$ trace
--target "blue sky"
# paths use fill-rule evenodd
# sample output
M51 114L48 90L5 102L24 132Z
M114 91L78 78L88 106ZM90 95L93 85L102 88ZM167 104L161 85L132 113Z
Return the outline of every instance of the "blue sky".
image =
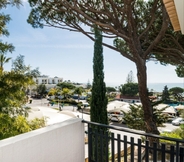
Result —
M12 20L11 20L7 27L10 33L9 37L1 37L0 39L9 43L12 43L15 47L15 51L11 54L7 55L13 59L20 54L25 56L25 64L28 65L29 64L33 68L39 67L39 69L42 75L47 75L51 77L55 77L56 76L61 77L65 80L70 80L75 82L86 83L89 81L92 83L93 77L93 47L94 43L83 35L79 33L69 32L69 31L53 28L34 29L31 25L27 23L27 20L30 10L28 3L23 3L24 5L19 8L8 8L3 12L11 15ZM108 86L118 86L125 83L128 73L132 70L136 81L136 68L134 64L122 56L118 53L109 49L105 48L103 49L104 59L104 67L105 81ZM178 78L175 72L175 67L171 66L163 66L159 64L155 64L154 62L148 62L147 65L148 83L179 83L183 82L183 78ZM4 66L5 70L11 70L11 62Z

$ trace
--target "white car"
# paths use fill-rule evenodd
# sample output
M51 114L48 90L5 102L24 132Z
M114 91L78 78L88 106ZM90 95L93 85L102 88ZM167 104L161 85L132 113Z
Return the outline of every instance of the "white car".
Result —
M112 121L117 122L121 122L123 119L123 114L121 113L109 113L108 116L109 120Z
M184 119L180 117L178 118L177 118L172 121L172 125L180 126L178 125L183 124L184 124Z

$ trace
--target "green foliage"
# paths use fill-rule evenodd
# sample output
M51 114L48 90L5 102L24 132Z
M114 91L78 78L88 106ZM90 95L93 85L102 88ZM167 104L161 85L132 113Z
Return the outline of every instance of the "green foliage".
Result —
M9 57L8 59L4 54L0 54L0 72L4 71L3 70L3 66L4 64L9 62L11 58Z
M71 83L63 82L62 83L58 83L57 86L61 87L62 89L65 88L70 89L68 90L74 89L77 87Z
M24 56L20 55L13 61L13 67L11 71L10 72L2 71L1 70L0 77L0 97L1 95L0 102L0 113L4 113L9 114L13 116L20 115L27 115L26 109L21 105L23 105L27 102L27 98L26 94L27 88L29 85L33 85L34 83L33 79L32 79L34 76L31 71L30 66L26 66L24 63ZM3 55L2 60L6 61L6 57L4 56Z
M120 90L121 94L127 96L136 96L137 95L139 91L138 87L138 83L127 83L123 85L121 85Z
M183 141L184 137L184 124L182 124L179 126L181 127L174 130L172 132L164 133L166 132L162 133L161 132L161 136L169 137L178 139L182 139ZM161 140L161 142L172 144L176 144L175 143L167 140Z
M5 8L9 5L14 6L15 6L19 7L21 4L21 0L1 0L0 3L0 9Z
M46 84L39 84L41 85L37 85L36 91L38 91L36 92L42 96L45 94L47 94L46 88L47 89L45 85Z
M169 91L170 92L173 94L176 93L176 94L180 93L180 94L184 92L183 88L179 87L172 87L174 88L170 88Z
M36 118L30 121L29 120L29 125L31 130L35 130L46 126L46 122L47 118L41 117L43 118Z
M92 87L92 93L90 105L90 117L92 122L95 122L105 124L107 125L108 123L107 110L107 104L108 102L106 94L106 86L104 82L103 63L103 54L102 37L102 33L96 26L94 30L95 32L95 40L94 47L93 66L93 75L94 75ZM93 143L95 143L95 140L97 140L97 146L96 151L93 144L93 153L97 152L97 155L93 154L93 158L97 159L97 161L105 162L106 160L104 156L107 149L108 149L108 146L107 141L106 143L104 139L101 146L99 144L101 139L99 138L95 139L94 135L92 138ZM99 133L104 135L108 132L107 128L105 128L93 127L94 132L95 130ZM101 150L104 154L104 155L100 153Z
M62 91L62 96L63 94L65 99L71 98L70 97L70 89L66 88L63 88Z
M59 89L55 88L51 88L48 93L48 95L53 96L53 95L57 95L57 94L59 91Z
M106 92L108 93L112 92L116 92L116 89L113 87L106 87Z
M73 92L73 94L83 95L82 94L83 91L84 93L84 88L82 87L76 87Z
M140 130L144 130L145 131L146 129L144 117L144 113L143 109L141 105L131 104L130 105L130 111L126 112L123 111L124 115L124 120L129 128L134 129ZM157 126L163 126L161 125L167 121L167 116L163 115L162 112L165 108L161 109L157 109L156 107L153 107L153 119L155 122Z
M183 97L182 94L184 92L183 88L179 87L174 87L170 89L169 88L169 92L173 97L174 95L175 100L180 101L181 101Z
M94 48L93 67L93 71L94 77L92 87L92 93L90 107L91 107L90 118L91 116L91 121L104 124L108 124L107 111L107 102L108 102L106 94L106 86L104 82L103 63L103 56L102 37L102 33L96 27L95 29L95 41Z
M38 68L31 70L31 66L30 65L26 66L28 65L25 65L24 60L24 56L22 55L20 55L18 56L17 57L13 62L12 65L12 70L18 73L23 74L26 76L31 78L31 80L34 76L35 78L38 77L40 75L39 68Z
M2 113L0 113L0 140L14 136L34 130L45 126L45 119L35 119L29 122L25 117L20 115L12 117L10 115Z
M168 102L170 101L170 96L167 85L164 87L163 93L162 91L162 98L163 102L167 103Z
M0 72L1 74L3 70L3 66L5 62L6 63L12 58L6 58L6 56L5 56L8 52L12 53L14 50L14 46L12 44L8 44L6 41L5 43L0 40ZM9 23L10 19L11 19L9 15L4 15L4 13L0 13L0 37L3 36L9 36L9 32L8 32L6 24ZM0 9L5 8L6 8L6 6L10 4L14 5L15 4L11 1L12 2L5 0L4 0L0 2Z
M184 66L182 65L178 65L175 70L178 77L184 77Z
M160 134L161 136L173 138L180 139L182 139L180 136L178 131L175 132L175 131L171 132L165 132ZM163 143L171 144L175 144L175 141L172 141L161 139L160 142Z
M134 129L140 130L144 130L146 129L143 116L144 113L142 108L141 105L130 105L130 111L126 113L126 112L123 111L124 116L124 120L129 128Z
M62 98L64 99L61 99L57 100L59 99L55 100L54 99L49 102L52 103L58 104L57 103L59 102L61 104L65 103L64 104L72 105L76 105L79 103L74 100L75 99L69 98Z
M27 121L26 120L23 116L11 117L7 114L0 113L0 139L4 139L7 138L20 134L27 132L31 130L29 126Z
M29 81L30 81L29 78L28 78L21 74L19 74L13 71L9 72L3 72L0 76L0 112L2 112L10 114L15 115L20 113L21 115L24 111L25 110L21 107L26 103L26 97L25 90Z
M149 104L149 99L147 95L147 84L146 63L151 60L158 61L162 64L182 65L184 61L183 52L184 54L184 36L179 32L174 32L167 13L162 1L163 0L151 0L145 1L141 0L133 1L108 0L102 1L99 0L95 1L90 0L86 1L56 1L45 1L29 0L29 3L32 9L28 19L28 21L34 28L46 26L54 27L67 30L80 32L92 40L96 42L96 41L91 34L95 31L90 29L96 26L104 33L105 38L103 45L120 53L124 57L135 63L137 70L137 75L139 87L139 95L143 105L146 116L146 125L150 128L148 132L158 132L153 122Z

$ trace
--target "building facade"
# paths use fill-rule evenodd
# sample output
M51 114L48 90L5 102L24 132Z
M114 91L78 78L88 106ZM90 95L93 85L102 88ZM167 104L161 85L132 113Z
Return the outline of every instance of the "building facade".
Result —
M57 86L58 83L62 83L63 82L63 78L59 77L55 76L57 77L52 77L54 78L44 75L42 76L40 76L36 78L33 78L33 79L35 82L37 84L29 88L31 89L31 90L35 88L37 85L44 84L45 85L47 89L54 88L56 86Z

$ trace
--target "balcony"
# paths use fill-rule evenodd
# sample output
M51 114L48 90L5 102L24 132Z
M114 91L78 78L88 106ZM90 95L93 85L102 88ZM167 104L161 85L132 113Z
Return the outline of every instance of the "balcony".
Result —
M110 126L81 120L83 119L76 118L74 119L70 119L60 123L52 125L27 133L23 134L10 138L0 141L0 161L3 162L82 162L86 161L91 162L151 162L184 162L184 141L176 139L168 138L150 134L121 127ZM150 147L149 141L146 140L151 137L160 140L160 144L153 143ZM88 139L88 143L86 145L84 140L87 135ZM167 140L167 141L171 141L169 145L162 142ZM109 131L105 133L101 131L105 129Z
M67 120L63 122L45 127L34 131L23 134L10 138L0 141L0 162L80 162L84 161L84 125L81 121L81 119L75 118L76 119Z

